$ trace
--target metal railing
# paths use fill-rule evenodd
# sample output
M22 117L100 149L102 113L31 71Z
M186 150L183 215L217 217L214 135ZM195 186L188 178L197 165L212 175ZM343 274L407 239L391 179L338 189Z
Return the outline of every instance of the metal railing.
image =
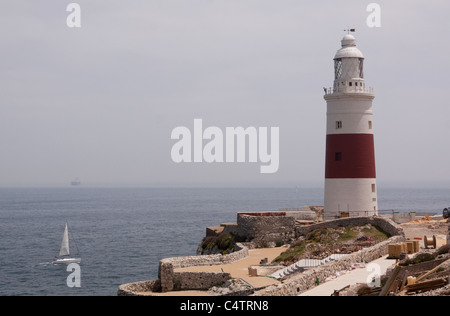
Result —
M336 219L342 218L353 217L369 217L376 216L380 213L379 212L378 210L372 210L368 211L343 211L325 212L324 215L325 217L330 218L332 217Z
M326 95L334 94L339 93L356 93L373 94L375 90L371 87L365 88L367 87L361 86L353 86L346 85L344 86L332 87L328 88L324 88L324 91Z

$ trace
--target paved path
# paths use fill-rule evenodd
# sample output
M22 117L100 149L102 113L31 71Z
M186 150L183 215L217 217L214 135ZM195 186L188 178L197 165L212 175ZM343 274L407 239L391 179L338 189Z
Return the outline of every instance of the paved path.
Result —
M249 255L248 257L232 263L209 266L195 266L175 269L175 272L227 272L231 274L232 278L242 278L254 287L261 287L280 283L281 282L273 278L257 276L259 277L250 277L248 271L248 267L253 266L258 266L262 258L268 258L268 262L273 261L281 253L288 249L284 247L280 247L278 248L261 248L249 250Z
M366 283L369 276L374 273L374 270L367 270L367 268L357 268L333 280L324 283L314 288L300 294L300 296L331 296L334 292L334 290L339 290L349 285L353 285L359 283ZM395 264L395 260L387 259L387 255L370 263L365 265L368 267L372 263L378 264L380 268L380 274L382 275L386 273L387 269Z

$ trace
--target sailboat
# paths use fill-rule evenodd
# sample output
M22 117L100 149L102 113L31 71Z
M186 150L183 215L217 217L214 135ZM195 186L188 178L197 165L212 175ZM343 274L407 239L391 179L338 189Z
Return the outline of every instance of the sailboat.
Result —
M66 221L66 224L60 250L59 255L53 259L53 263L56 264L60 264L79 263L81 262L81 258L72 258L70 254L69 232L68 228L68 224Z

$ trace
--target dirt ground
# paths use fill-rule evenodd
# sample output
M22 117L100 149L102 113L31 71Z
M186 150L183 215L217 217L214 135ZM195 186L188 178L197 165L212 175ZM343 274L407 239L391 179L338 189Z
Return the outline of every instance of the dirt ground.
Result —
M430 218L424 217L408 223L400 224L405 233L405 237L412 240L417 239L421 240L420 244L421 248L424 248L424 244L423 242L424 236L431 240L433 236L436 236L437 242L437 246L439 247L446 244L446 237L448 233L448 223L444 220L433 220Z

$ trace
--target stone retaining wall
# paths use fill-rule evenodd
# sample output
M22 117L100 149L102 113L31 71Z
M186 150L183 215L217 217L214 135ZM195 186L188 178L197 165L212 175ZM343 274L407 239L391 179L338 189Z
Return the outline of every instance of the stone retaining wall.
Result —
M205 281L209 278L212 284L210 287L224 282L230 277L229 274L219 273L204 273L195 275L190 272L175 272L175 269L184 268L194 266L206 266L228 264L249 257L248 249L241 244L236 243L238 251L225 255L206 255L200 256L178 257L162 259L159 266L159 278L161 281L161 291L164 292L183 289L183 290L192 289L204 289L209 282Z
M402 235L404 231L400 226L390 219L381 217L357 217L345 218L323 222L318 224L303 226L296 225L296 219L301 217L302 212L290 212L282 213L284 212L272 213L238 213L237 219L237 223L232 225L224 225L223 233L231 233L261 246L270 242L278 242L287 243L292 240L301 236L305 235L315 229L322 228L332 228L354 226L362 226L367 224L371 224L380 228L391 236Z
M171 289L175 291L180 290L207 290L214 286L221 286L225 282L231 278L231 273L223 273L201 272L173 272L173 289Z
M248 241L251 241L263 247L266 243L274 243L281 242L286 243L295 238L295 230L296 220L308 220L312 222L316 222L316 212L303 210L298 211L274 212L242 212L237 214L237 223L229 224L222 224L223 230L220 231L224 233L230 233ZM219 231L216 227L212 227L207 230L207 236L217 235L218 231Z
M237 235L248 239L256 243L276 242L279 241L284 243L295 237L295 218L290 216L257 216L245 214L238 214L237 223L238 230Z
M140 294L138 293L151 292L160 292L161 290L161 284L160 280L154 280L150 281L147 281L137 282L120 285L118 291L117 295L120 296L142 296L145 294Z

